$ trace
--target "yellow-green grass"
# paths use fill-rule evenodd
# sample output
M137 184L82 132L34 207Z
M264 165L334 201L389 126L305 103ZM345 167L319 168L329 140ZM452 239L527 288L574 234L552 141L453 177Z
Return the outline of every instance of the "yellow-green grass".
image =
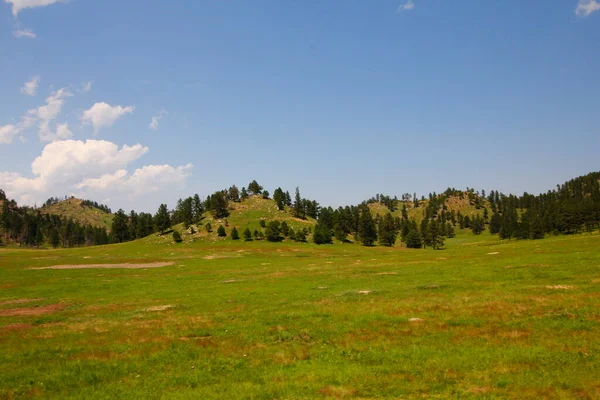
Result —
M70 218L79 223L85 225L90 225L107 229L110 229L112 223L113 215L102 211L96 208L85 206L81 206L82 200L74 198L71 198L39 209L42 214L52 214Z
M466 195L462 199L458 196L451 196L446 199L444 204L446 205L448 211L460 212L463 216L483 215L483 208L478 209L473 205L471 205ZM428 204L430 200L425 200L423 201L419 201L419 207L415 208L412 202L403 203L399 202L396 210L391 214L396 217L401 217L403 204L406 204L408 218L417 220L417 222L421 222ZM373 214L382 216L390 212L386 205L379 203L370 203L369 208ZM483 207L487 207L491 216L490 206L488 200L482 200Z
M480 236L461 234L447 241L447 251L376 247L367 248L352 244L321 246L309 244L201 240L184 245L150 243L146 240L111 246L63 250L37 250L0 249L0 315L6 315L8 310L63 305L44 315L0 316L0 392L0 398L75 398L96 399L131 398L250 399L363 398L600 398L600 234L554 237L538 241L504 241L485 233ZM132 263L171 261L173 266L149 269L32 270L27 268L67 264ZM5 303L16 299L37 299L29 303Z
M212 242L228 240L234 226L238 231L240 237L243 241L243 231L248 227L252 233L256 230L265 231L260 225L262 219L266 224L271 221L287 222L288 226L296 230L314 227L316 221L310 217L304 220L293 217L291 210L288 206L285 210L279 210L274 201L269 199L264 199L260 196L251 196L241 202L229 202L229 216L225 218L217 219L212 216L210 212L204 213L204 217L200 223L192 225L192 229L185 230L181 223L173 228L181 233L184 242L188 242L200 240ZM159 244L172 242L172 237L168 235L159 236L153 235L142 240L145 242ZM223 225L226 231L227 237L223 238L218 237L217 230L219 225ZM212 229L211 233L207 232L206 227L207 223L211 225Z

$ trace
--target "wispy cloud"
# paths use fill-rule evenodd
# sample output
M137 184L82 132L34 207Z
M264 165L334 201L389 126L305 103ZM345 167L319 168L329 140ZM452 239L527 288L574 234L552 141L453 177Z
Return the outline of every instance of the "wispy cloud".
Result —
M36 96L38 85L39 87L40 75L33 77L30 81L26 82L22 88L20 89L21 93L31 96Z
M151 122L149 125L149 129L157 131L159 128L159 123L163 116L167 114L166 110L163 109L156 115L152 117Z
M600 0L579 0L578 4L575 11L575 14L580 17L587 17L594 12L600 10Z
M86 81L88 82L83 82L81 86L80 92L85 93L91 91L93 82L91 81Z
M407 2L403 4L398 7L397 12L411 11L415 9L415 5L413 1L412 0L408 0Z
M13 32L13 36L18 39L23 38L35 39L38 37L37 36L34 32L29 29L25 29L23 30L16 30Z

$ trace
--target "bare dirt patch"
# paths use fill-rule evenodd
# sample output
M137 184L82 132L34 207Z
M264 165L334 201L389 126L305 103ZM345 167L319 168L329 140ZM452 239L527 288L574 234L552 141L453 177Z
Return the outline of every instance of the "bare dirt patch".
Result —
M26 303L34 302L38 301L42 301L45 299L41 298L37 298L35 299L19 299L4 301L0 302L0 306L5 305L19 304Z
M560 290L570 290L574 289L574 286L568 285L556 285L552 286L546 286L547 289Z
M376 273L376 275L396 275L399 273L395 272L379 272L381 273Z
M37 270L56 269L56 270L71 269L135 269L158 268L163 267L170 266L174 264L174 262L157 262L153 263L145 263L135 264L131 263L117 264L92 264L70 265L59 265L47 267L43 267L29 268L31 270Z
M14 309L0 310L0 316L34 316L38 315L51 314L62 310L67 307L67 304L58 303L39 307L27 308L20 308Z

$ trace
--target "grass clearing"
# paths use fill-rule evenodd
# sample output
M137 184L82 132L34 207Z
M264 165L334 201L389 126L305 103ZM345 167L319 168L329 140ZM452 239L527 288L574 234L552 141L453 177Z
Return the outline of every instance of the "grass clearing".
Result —
M552 237L541 241L500 241L489 235L462 235L447 241L446 251L369 248L346 244L319 246L311 244L217 241L198 241L180 245L157 245L150 239L120 245L64 250L38 250L0 249L0 398L264 398L578 398L600 398L600 251L600 235ZM124 269L29 269L90 263L100 264L136 264L171 263L160 268Z

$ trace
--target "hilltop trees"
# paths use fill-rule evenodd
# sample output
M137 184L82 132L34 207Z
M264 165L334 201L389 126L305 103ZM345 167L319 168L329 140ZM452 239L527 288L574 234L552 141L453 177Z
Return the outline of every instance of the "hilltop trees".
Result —
M305 205L300 195L300 192L298 187L296 187L295 195L295 199L293 205L293 213L294 217L302 219L306 219L306 212Z
M285 194L281 188L276 188L273 194L273 199L275 202L279 210L283 210L286 204L285 203L286 197L285 199Z
M248 186L248 192L252 195L258 195L262 193L263 188L262 186L258 184L256 180L253 180Z
M207 197L206 203L207 205L207 209L212 213L213 217L218 219L223 218L229 216L228 205L228 201L226 196L223 191L218 191Z

